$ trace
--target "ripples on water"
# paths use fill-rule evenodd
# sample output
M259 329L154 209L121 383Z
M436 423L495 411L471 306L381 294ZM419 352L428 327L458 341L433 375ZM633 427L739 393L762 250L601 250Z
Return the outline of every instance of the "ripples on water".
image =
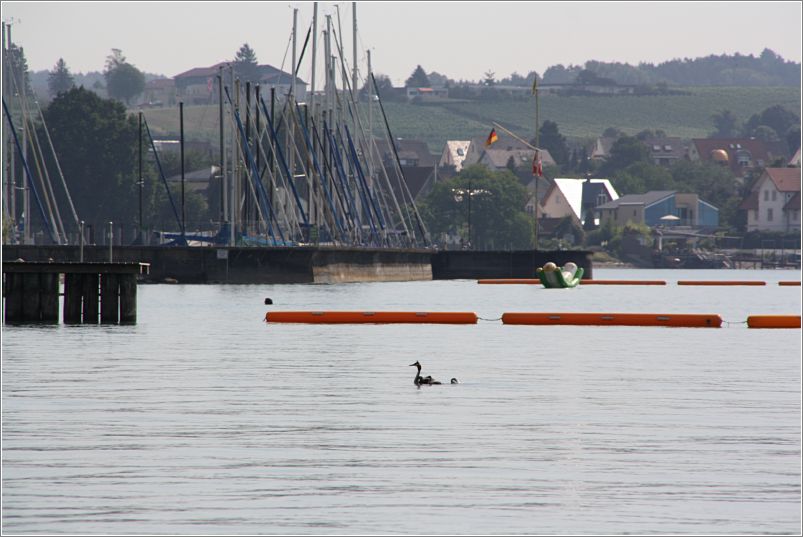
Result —
M778 279L800 279L800 273L784 271L597 271L597 278L667 279L667 287L583 287L572 290L547 290L530 286L481 286L472 281L325 285L243 286L140 286L137 326L3 327L3 530L8 533L76 533L331 534L580 533L799 534L801 530L801 343L799 330L748 330L742 323L749 314L800 313L800 287L777 287ZM506 327L496 320L504 311L560 311L718 313L730 324L719 330L652 327ZM486 320L475 326L383 325L352 326L268 325L261 321L267 309L474 311ZM675 280L712 279L764 279L767 287L713 288L677 287ZM417 359L437 379L460 378L461 384L416 388L412 383Z

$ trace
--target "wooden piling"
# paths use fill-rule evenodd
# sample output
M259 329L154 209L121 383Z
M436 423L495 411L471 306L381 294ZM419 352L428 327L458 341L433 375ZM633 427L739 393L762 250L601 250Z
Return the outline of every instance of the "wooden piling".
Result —
M40 285L40 301L41 322L46 323L57 324L59 319L59 273L39 273Z
M99 324L136 323L136 308L137 274L148 271L149 263L76 263L3 261L3 272L4 314L6 323L57 323L59 314L59 276L64 274L63 323L68 324Z
M101 324L117 324L119 320L119 297L118 274L102 274L100 280L100 289L101 309L100 314Z
M82 300L83 274L75 273L65 273L64 295L63 308L63 322L66 324L81 324Z
M17 323L22 322L22 288L23 274L15 273L6 273L4 289L5 295L5 307L4 311L5 317L5 322L10 323Z
M120 324L135 324L137 320L137 291L136 276L133 274L121 274L119 278Z
M99 275L94 273L83 274L82 290L83 304L83 311L82 322L85 324L98 324L99 320Z

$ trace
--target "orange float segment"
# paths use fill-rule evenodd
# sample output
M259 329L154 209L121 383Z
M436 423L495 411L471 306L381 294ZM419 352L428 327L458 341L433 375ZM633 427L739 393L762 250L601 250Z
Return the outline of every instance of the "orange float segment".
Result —
M761 281L749 280L745 281L727 280L720 281L712 280L697 281L691 280L681 280L676 283L680 285L715 286L765 286L767 282Z
M401 323L434 324L477 324L478 318L474 312L397 312L387 311L383 312L375 311L276 311L266 313L265 321L271 323L339 324L378 324Z
M754 315L748 317L747 324L749 328L801 328L801 316L797 315Z
M610 325L633 326L661 326L684 327L710 327L717 328L721 327L722 319L718 314L665 314L643 313L540 313L521 312L523 313L505 313L502 317L503 324L520 325Z
M666 285L666 282L662 280L603 280L605 279L597 280L590 279L592 280L581 280L580 285Z
M524 278L520 279L480 279L476 282L479 284L540 284L541 283L539 279L533 279Z
M779 281L778 284L780 286L800 286L802 282L798 281Z

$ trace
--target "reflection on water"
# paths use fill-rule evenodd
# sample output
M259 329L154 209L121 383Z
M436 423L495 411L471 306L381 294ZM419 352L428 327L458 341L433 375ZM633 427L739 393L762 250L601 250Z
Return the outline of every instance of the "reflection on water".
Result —
M582 287L570 290L546 290L532 286L481 286L472 281L325 285L247 286L141 286L136 326L3 327L3 531L10 533L385 533L801 533L800 330L748 330L743 323L748 314L800 313L800 288L778 287L776 281L801 277L789 271L597 271L596 278L667 279L667 287ZM729 323L719 330L652 327L562 327L505 326L494 320L507 311L717 312ZM383 325L351 326L266 325L262 320L266 309L473 310L484 320L475 326ZM675 286L676 279L766 279L767 287L697 288ZM415 360L437 379L461 378L460 385L414 387Z

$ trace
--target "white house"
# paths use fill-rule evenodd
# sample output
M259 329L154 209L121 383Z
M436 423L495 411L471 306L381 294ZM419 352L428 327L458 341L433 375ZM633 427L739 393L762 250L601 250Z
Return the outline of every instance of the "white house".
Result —
M618 194L613 187L608 179L587 179L555 178L554 186L547 194L542 203L542 209L544 216L551 218L562 218L570 215L578 222L582 224L586 218L587 209L592 209L619 198Z
M801 169L797 167L766 168L740 207L747 212L747 231L800 232L801 228L800 216L801 208Z
M451 140L447 141L440 158L438 165L440 167L449 166L453 166L456 172L461 171L464 162L466 158L471 141L466 141Z

